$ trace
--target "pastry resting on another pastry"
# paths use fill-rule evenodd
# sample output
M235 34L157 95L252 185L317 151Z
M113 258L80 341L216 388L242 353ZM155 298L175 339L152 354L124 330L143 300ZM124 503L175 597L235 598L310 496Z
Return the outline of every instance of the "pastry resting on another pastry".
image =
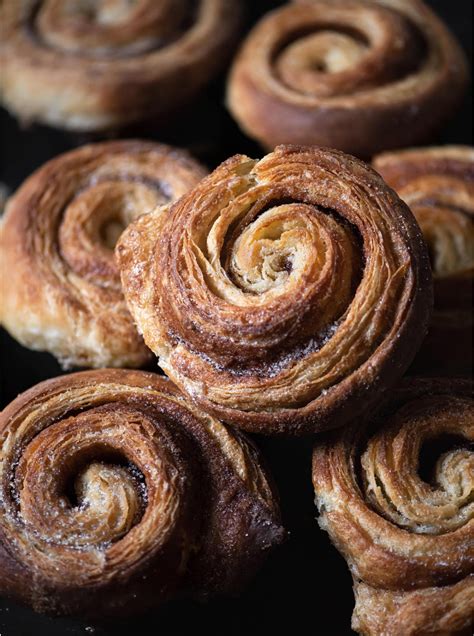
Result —
M275 493L254 446L246 438L195 408L168 380L147 372L119 370L99 370L72 374L43 382L16 398L0 415L0 594L30 605L37 611L96 617L114 617L148 609L177 596L205 597L237 592L257 570L266 556L284 537Z
M231 51L238 30L240 11L239 0L136 0L132 2L124 0L4 0L0 7L0 21L2 28L0 47L0 102L23 121L37 121L62 128L79 131L93 131L114 128L145 119L162 120L195 95L219 70Z
M474 223L474 147L446 146L423 149L412 149L382 154L374 159L374 167L410 207L419 223L428 246L434 277L435 309L429 333L415 361L416 368L428 372L472 373L473 349Z
M432 293L428 257L419 228L408 208L368 165L335 150L282 146L259 161L238 155L228 160L177 202L158 210L130 225L116 247L126 301L147 345L159 356L159 364L171 379L206 410L220 418L248 430L266 433L311 433L341 425L363 411L371 409L406 370L425 334L430 316Z
M29 177L9 201L0 226L0 323L26 347L52 352L65 367L78 366L140 366L151 359L151 354L136 331L122 295L119 275L114 258L113 248L120 233L129 222L160 204L176 200L205 175L204 169L183 151L155 143L138 141L116 141L89 145L61 155L50 161Z
M366 636L453 636L457 634L472 634L474 623L474 406L471 381L463 380L406 378L378 413L365 421L356 420L352 427L330 434L315 447L313 458L313 479L320 516L318 521L348 562L353 577L356 603L352 620L352 628Z
M468 80L467 62L462 50L446 27L422 0L295 0L264 17L250 32L234 62L229 78L227 102L230 110L244 131L270 149L282 143L329 146L363 157L391 148L407 146L424 140L435 131L452 112L462 95Z

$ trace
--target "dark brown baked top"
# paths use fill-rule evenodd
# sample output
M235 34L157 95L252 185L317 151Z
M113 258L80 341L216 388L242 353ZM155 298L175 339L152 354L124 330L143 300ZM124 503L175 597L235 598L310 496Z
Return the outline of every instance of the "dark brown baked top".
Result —
M270 549L284 539L276 497L254 446L241 435L195 408L169 381L154 374L137 371L103 370L72 374L43 382L18 397L0 415L0 593L29 604L37 611L77 614L83 616L117 616L147 609L177 595L204 597L219 593L235 593L254 573Z
M148 215L127 228L116 248L127 303L148 346L159 356L159 363L169 376L208 411L243 428L266 433L311 433L343 424L357 413L370 408L403 373L422 341L430 315L431 287L428 257L418 226L407 207L371 168L354 158L335 151L319 148L281 147L258 162L242 155L229 159L169 209Z

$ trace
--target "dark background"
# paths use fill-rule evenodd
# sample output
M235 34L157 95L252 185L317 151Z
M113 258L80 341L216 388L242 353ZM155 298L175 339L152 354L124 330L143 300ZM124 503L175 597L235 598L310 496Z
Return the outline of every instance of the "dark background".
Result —
M176 636L204 631L210 636L225 635L291 633L297 635L309 631L315 634L342 636L351 634L350 621L353 606L352 583L346 564L317 525L310 474L311 442L302 440L282 440L258 439L276 479L280 492L285 526L290 532L288 542L274 553L258 576L239 599L219 599L206 604L184 601L170 603L156 613L116 624L100 625L69 619L52 619L0 599L0 636L23 636L43 633L53 636L94 634L100 636L133 634L139 636L155 634ZM160 131L150 127L126 131L122 136L144 137L186 147L212 169L221 161L238 152L259 158L264 153L257 145L241 134L223 106L225 78L224 74L209 87L198 101L180 113L177 122ZM66 133L38 126L22 130L12 117L0 110L0 179L11 193L35 169L55 155L95 139L89 136ZM0 329L0 395L2 408L20 392L45 379L61 374L62 370L51 355L25 350ZM461 42L472 63L472 0L429 0L430 4L451 28ZM472 88L458 113L432 143L472 143ZM282 3L268 0L249 1L245 30L268 9Z

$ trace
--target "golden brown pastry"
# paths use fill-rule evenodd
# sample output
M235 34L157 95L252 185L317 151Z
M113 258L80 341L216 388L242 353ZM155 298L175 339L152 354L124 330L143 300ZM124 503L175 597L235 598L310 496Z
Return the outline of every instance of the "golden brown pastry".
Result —
M428 246L434 277L435 309L429 333L415 361L415 366L422 371L465 372L472 372L474 256L474 148L447 146L438 148L414 149L382 154L374 159L374 167L410 207L419 223Z
M126 0L4 0L0 7L2 30L0 45L0 92L2 105L25 121L36 121L76 131L92 131L114 128L145 119L160 120L195 95L204 84L220 69L230 50L238 28L240 0L137 0L133 2Z
M428 258L419 228L407 207L369 166L340 152L315 148L280 147L259 161L238 155L225 162L173 206L141 218L124 232L116 247L126 301L147 345L159 356L159 363L172 380L208 412L245 429L267 433L310 433L341 425L362 411L372 408L384 391L400 378L421 343L430 317L431 283Z
M156 606L170 598L183 595L198 597L237 592L256 571L270 550L284 539L275 495L254 446L243 437L195 408L168 380L147 372L119 370L100 370L72 374L43 382L16 398L0 415L0 593L30 605L37 611L106 617L127 614Z
M296 0L268 14L251 31L233 65L228 85L228 107L244 131L270 149L281 142L334 147L365 158L382 150L409 145L425 139L450 115L463 93L468 77L465 56L447 28L422 0Z
M152 356L138 334L124 302L113 251L115 242L123 228L136 217L152 210L156 205L175 200L198 182L205 174L203 168L182 151L154 143L137 141L122 141L88 145L51 160L29 177L10 200L0 226L0 323L23 345L53 353L65 367L78 366L141 366Z
M379 412L364 422L357 420L353 426L331 434L315 448L313 458L313 479L320 516L319 523L348 562L353 577L356 603L352 621L353 630L366 636L449 636L472 633L474 613L474 408L471 382L462 380L406 378Z

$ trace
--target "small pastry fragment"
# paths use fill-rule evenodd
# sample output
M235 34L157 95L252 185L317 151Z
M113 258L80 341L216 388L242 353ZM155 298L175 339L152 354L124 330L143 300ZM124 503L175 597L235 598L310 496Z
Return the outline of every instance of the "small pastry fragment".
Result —
M434 278L434 292L435 302L433 318L428 335L415 361L415 368L421 372L452 374L472 373L473 355L474 229L474 147L446 146L420 149L411 149L378 155L372 164L387 182L410 207L420 226L429 250Z
M407 207L371 168L352 157L324 148L280 147L259 161L238 154L224 163L176 203L140 219L124 232L116 248L126 301L141 333L167 375L205 410L219 418L247 430L270 434L308 434L340 426L378 402L383 392L400 379L425 335L430 315L432 295L428 256L419 228Z
M0 100L2 105L24 122L34 121L74 131L100 131L119 128L142 120L164 121L178 108L195 96L221 68L232 49L239 28L241 8L239 0L133 0L4 0L0 7L2 34L0 45Z
M465 55L448 29L422 0L294 0L265 16L250 32L233 64L228 85L228 107L242 129L268 149L286 143L328 146L365 158L383 150L411 145L424 140L434 133L453 111L463 94L468 80L468 69Z
M151 373L122 370L101 370L76 373L43 382L17 397L0 415L0 594L29 605L40 612L98 617L115 617L153 608L176 596L205 597L238 592L256 571L270 550L284 539L276 496L254 446L241 435L194 407L168 380Z
M333 433L315 447L313 458L313 478L320 524L346 559L354 579L355 607L352 619L352 629L365 636L419 636L423 635L450 636L472 633L474 622L474 407L471 381L459 379L405 378L378 412L364 421L356 420L353 426Z
M124 301L113 250L117 238L128 223L159 205L175 200L196 184L205 174L204 169L183 151L155 143L140 141L119 141L91 144L61 155L48 162L31 175L8 201L0 226L0 323L22 344L33 349L50 351L66 367L100 367L111 366L140 367L153 358L138 333Z

